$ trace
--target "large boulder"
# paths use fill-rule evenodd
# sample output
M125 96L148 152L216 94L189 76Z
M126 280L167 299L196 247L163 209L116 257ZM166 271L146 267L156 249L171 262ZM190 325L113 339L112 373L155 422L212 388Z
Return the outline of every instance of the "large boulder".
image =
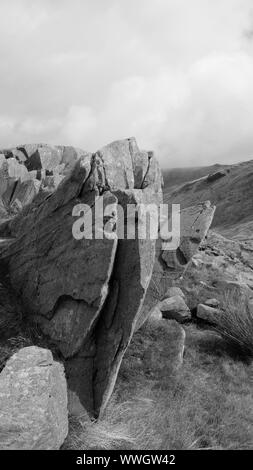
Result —
M170 243L163 239L162 250L162 259L170 269L173 269L182 274L189 262L196 253L200 245L204 239L212 222L215 210L215 208L208 200L206 202L184 209L180 213L180 238L179 245L175 250L169 249L171 248L166 249L167 243L170 247Z
M161 197L161 176L157 163L152 163L153 155L143 151L142 159L145 170L141 177L140 166L140 150L133 138L112 143L94 154L85 153L77 160L73 169L50 195L43 196L43 190L12 220L2 230L15 241L1 252L0 259L5 263L13 289L22 299L26 311L32 320L37 322L42 330L60 351L64 358L69 386L77 395L87 410L96 414L105 407L113 388L121 361L134 331L151 277L154 263L156 240L148 236L144 238L140 236L146 226L146 218L140 209L147 204L158 204ZM127 209L130 204L134 209L133 217L129 221ZM103 207L102 219L100 219L97 207ZM76 235L73 223L77 227L82 228ZM136 235L126 238L127 230ZM123 238L121 231L123 209ZM110 237L103 234L106 227ZM153 172L148 177L149 167ZM29 158L28 150L34 151L25 146Z
M114 142L92 154L69 147L50 147L42 144L20 146L10 151L2 150L6 160L14 158L28 170L30 180L40 181L39 192L33 196L16 182L19 195L15 218L10 210L16 190L11 192L7 208L11 217L0 225L0 237L6 237L6 242L0 246L0 262L5 268L13 291L22 301L26 316L38 324L44 334L64 358L69 388L90 414L97 415L103 411L111 395L122 359L134 332L152 312L145 305L152 275L167 276L172 287L174 281L183 274L192 256L198 248L211 222L214 208L206 203L181 212L182 237L178 249L169 252L154 232L155 223L148 229L149 218L144 210L148 207L156 212L157 205L162 202L162 178L159 166L152 152L140 151L134 138ZM22 160L20 152L25 156Z
M52 353L48 350L33 346L21 349L10 358L0 375L0 449L5 450L56 450L60 448L66 438L68 431L67 388L63 366L53 360Z

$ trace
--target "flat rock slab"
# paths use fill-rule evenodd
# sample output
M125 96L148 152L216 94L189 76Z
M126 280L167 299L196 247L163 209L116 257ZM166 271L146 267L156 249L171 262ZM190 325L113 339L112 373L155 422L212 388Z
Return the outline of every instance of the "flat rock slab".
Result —
M9 359L0 376L0 449L5 450L58 450L64 442L68 432L67 387L63 366L53 360L52 353L48 350L34 346L21 349Z

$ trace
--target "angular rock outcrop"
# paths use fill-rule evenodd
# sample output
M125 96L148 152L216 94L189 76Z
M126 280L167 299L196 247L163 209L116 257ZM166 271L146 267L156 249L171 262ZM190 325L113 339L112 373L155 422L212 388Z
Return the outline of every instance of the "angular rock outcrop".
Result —
M0 376L0 449L9 450L58 450L64 442L68 432L67 387L63 366L53 360L52 353L48 350L32 346L21 349L9 359Z
M23 167L27 178L23 181L15 176L13 191L2 191L3 212L0 235L5 241L0 246L0 264L5 267L13 291L22 300L26 314L31 320L39 324L40 328L63 356L69 388L85 408L92 414L98 415L104 409L112 391L122 359L134 332L145 320L151 311L146 302L152 274L160 279L166 274L173 286L173 281L182 275L192 256L198 248L211 222L214 209L207 203L181 212L182 235L178 249L168 252L163 244L165 240L157 240L153 235L156 224L152 218L153 226L149 228L146 207L155 209L162 200L162 178L159 166L152 152L140 151L134 138L111 143L93 154L69 147L38 145L26 145L9 150L2 150L3 164L14 159L19 167ZM35 184L35 192L30 191L31 182Z
M17 295L21 297L27 313L58 348L65 359L69 386L77 395L84 406L92 413L98 413L105 405L111 393L122 358L132 336L153 270L156 240L149 237L143 238L139 237L146 225L146 216L138 209L145 204L158 204L161 197L161 174L152 154L145 152L140 152L134 139L126 139L109 145L94 154L83 153L58 187L50 193L41 191L16 217L2 225L2 233L11 237L10 246L2 248L0 258L5 263L11 283ZM55 152L51 161L48 152L24 146L32 172L42 159L45 165L61 162ZM134 209L133 217L128 218L127 208L130 204ZM129 240L121 230L123 221L123 231L130 231L133 235ZM98 208L102 206L104 210L101 220ZM110 236L104 236L104 228ZM84 230L86 238L81 237Z
M168 241L164 240L160 237L157 242L156 247L156 256L151 281L149 285L140 317L137 324L137 329L142 325L160 300L165 298L165 295L169 288L173 287L175 281L179 280L183 276L191 261L194 254L196 254L204 239L212 222L215 211L215 207L209 201L184 209L180 213L180 236L177 248L173 249Z
M166 240L164 240L162 247L163 248L162 255L162 260L166 263L167 267L174 270L178 273L183 273L187 264L188 264L192 257L197 251L201 243L204 239L212 222L215 209L215 207L211 205L209 201L192 207L190 207L182 210L180 214L180 239L179 246L174 250L166 249Z

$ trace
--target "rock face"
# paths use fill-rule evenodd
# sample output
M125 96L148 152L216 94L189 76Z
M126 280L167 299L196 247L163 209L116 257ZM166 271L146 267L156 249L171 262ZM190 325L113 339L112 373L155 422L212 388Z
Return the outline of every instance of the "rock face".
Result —
M183 210L182 209L180 220L180 242L178 248L175 250L166 250L166 239L163 245L162 258L168 267L177 271L180 273L184 272L186 266L197 251L201 243L205 237L212 221L215 210L215 207L211 205L209 201Z
M202 243L205 239L209 228L212 222L215 210L215 206L213 206L207 201L196 206L185 209L180 212L180 239L177 249L170 249L166 240L159 238L156 245L156 255L154 267L150 284L146 295L144 304L137 325L137 329L142 325L161 299L166 298L168 290L184 275L191 262L192 258L197 252Z
M65 359L69 387L75 392L86 409L96 414L105 406L113 388L122 358L131 338L142 306L152 273L155 255L156 239L138 237L146 226L146 217L138 209L145 204L158 204L161 198L161 173L152 153L139 151L135 138L111 143L94 154L78 153L74 166L67 157L68 149L59 149L50 156L48 148L24 146L21 151L28 155L24 163L30 171L39 171L43 168L59 167L64 159L69 168L60 170L67 173L64 179L54 191L43 190L13 218L2 225L2 234L11 238L11 245L2 249L1 260L5 263L13 290L21 297L27 313L58 348ZM121 226L123 208L123 231L129 228L127 213L128 204L135 208L135 213L130 221L130 230L137 233L130 239L126 239L126 233L115 233ZM74 222L78 222L82 228L74 238ZM82 230L91 230L91 238L82 238ZM105 209L101 221L98 207ZM103 234L104 228L110 233L108 237ZM85 204L83 212L78 209Z
M165 299L159 304L159 307L163 318L171 320L175 320L179 322L180 323L184 323L191 319L191 313L183 298L179 295L175 295L175 296Z
M1 339L7 338L9 335L13 336L17 332L17 328L19 327L22 316L22 309L17 300L13 291L8 287L8 288L0 282L0 335Z
M24 348L10 358L0 375L0 449L9 450L58 450L63 443L68 433L67 388L63 366L59 363L54 361L51 352L48 350L32 346Z
M41 190L51 192L55 190L66 175L70 173L78 159L87 153L83 151L70 146L51 146L44 144L28 144L13 148L0 150L0 215L1 219L7 219L11 216L19 212L34 199L35 195Z
M159 166L152 152L140 151L134 138L111 143L93 154L69 147L50 147L46 145L25 145L12 149L1 151L0 172L3 182L0 205L0 236L5 240L0 246L0 264L5 268L13 291L21 299L27 316L34 322L38 323L42 331L64 357L69 388L78 399L81 405L92 414L97 415L104 409L113 389L122 359L134 332L146 319L152 310L145 304L153 271L161 278L165 274L170 280L170 285L183 274L192 256L198 248L211 222L214 208L206 203L181 213L182 235L178 249L168 252L150 231L143 236L148 220L144 208L148 207L155 208L162 200L162 178ZM9 160L14 162L15 171L10 174Z

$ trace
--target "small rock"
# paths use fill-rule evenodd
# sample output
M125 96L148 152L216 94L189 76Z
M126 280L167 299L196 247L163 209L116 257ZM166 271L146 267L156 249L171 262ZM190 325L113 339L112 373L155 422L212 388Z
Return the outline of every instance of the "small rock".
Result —
M46 349L32 346L21 349L8 360L6 365L0 375L0 449L5 450L56 450L60 448L66 438L68 431L67 389L63 366L54 360L51 352Z
M150 317L148 317L152 320L162 320L162 314L159 308L159 306L155 306L151 312Z
M183 298L179 295L174 296L166 299L162 301L159 305L159 307L162 313L163 318L171 320L175 320L179 322L179 323L183 323L186 321L191 319L191 313Z
M165 299L168 298L176 296L179 296L185 299L185 295L182 290L178 287L170 287L166 292L164 297Z
M219 300L218 300L214 298L210 299L207 299L204 304L204 305L215 308L218 308L220 304Z
M197 318L207 321L210 323L215 324L217 323L217 319L220 315L220 310L216 308L211 307L203 304L199 304L197 308Z

